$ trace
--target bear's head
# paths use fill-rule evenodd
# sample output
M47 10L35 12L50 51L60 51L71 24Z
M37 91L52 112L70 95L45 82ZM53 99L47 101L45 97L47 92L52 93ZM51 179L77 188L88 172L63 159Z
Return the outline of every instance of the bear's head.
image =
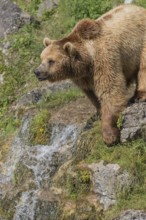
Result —
M61 40L56 41L45 38L43 42L46 48L42 51L41 56L41 64L34 72L37 77L40 81L44 80L48 80L51 82L58 81L66 79L74 79L76 80L85 76L90 72L93 65L93 58L92 60L90 49L87 44L95 39L99 33L99 25L96 21L88 19L84 19L79 22L75 27L69 36Z

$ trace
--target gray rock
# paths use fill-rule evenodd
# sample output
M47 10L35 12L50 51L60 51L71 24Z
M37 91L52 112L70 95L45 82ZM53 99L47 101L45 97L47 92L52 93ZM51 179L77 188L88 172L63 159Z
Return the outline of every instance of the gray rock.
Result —
M8 34L19 29L20 28L25 24L28 23L30 23L31 19L30 15L29 15L21 10L17 5L13 3L9 0L1 0L0 5L1 3L0 12L1 17L0 22L0 37L6 37L7 35Z
M35 104L41 101L46 100L47 96L49 95L56 94L54 93L58 92L58 88L61 92L62 91L69 89L69 88L74 86L73 85L71 82L67 81L65 82L56 83L52 84L48 83L49 84L45 87L38 89L40 88L36 88L29 92L25 94L21 97L20 98L17 102L17 103L14 104L13 109L19 109L23 108L27 106L32 106L30 105Z
M38 11L38 15L40 18L43 14L45 12L54 8L58 5L58 0L44 0L39 6Z
M146 212L145 212L142 210L128 210L124 212L120 215L120 216L114 219L115 220L146 220Z
M130 179L129 174L126 172L121 173L120 166L117 164L105 164L104 161L99 162L101 163L96 164L96 163L89 165L89 168L92 170L93 174L92 183L93 181L93 190L97 195L101 204L103 204L104 210L106 210L111 206L115 204L116 200L116 194L121 191L122 191L123 188L128 188L131 182Z
M127 107L123 113L121 134L121 142L125 142L126 141L135 139L139 137L146 139L146 103L144 102L142 103L137 103L130 105L132 106Z

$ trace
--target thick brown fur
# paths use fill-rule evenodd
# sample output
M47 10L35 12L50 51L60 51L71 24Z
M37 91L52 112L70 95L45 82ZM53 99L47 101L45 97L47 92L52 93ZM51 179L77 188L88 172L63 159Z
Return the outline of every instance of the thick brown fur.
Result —
M113 9L96 20L87 19L81 20L67 37L57 41L50 41L48 38L44 39L44 44L46 46L41 55L42 64L34 71L39 80L48 80L52 82L66 79L70 79L83 90L96 108L97 110L101 112L102 132L104 141L109 145L111 145L119 141L119 131L117 127L117 120L121 111L125 108L129 100L134 93L134 88L132 94L133 83L137 81L137 98L141 100L146 100L146 9L132 5L122 5Z

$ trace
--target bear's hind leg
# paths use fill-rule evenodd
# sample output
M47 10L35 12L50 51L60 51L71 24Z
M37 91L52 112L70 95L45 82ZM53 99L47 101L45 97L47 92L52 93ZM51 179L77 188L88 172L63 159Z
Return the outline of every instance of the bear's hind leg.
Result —
M141 56L140 67L137 78L138 78L137 92L136 99L136 100L141 102L146 101L146 46L145 44L145 48L144 48Z

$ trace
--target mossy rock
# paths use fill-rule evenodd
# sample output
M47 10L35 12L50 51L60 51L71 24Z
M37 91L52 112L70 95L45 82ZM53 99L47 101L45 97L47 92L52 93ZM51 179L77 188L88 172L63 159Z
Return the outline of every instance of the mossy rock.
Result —
M16 188L20 190L18 191L22 191L26 190L28 191L30 189L35 188L34 179L34 175L31 169L30 169L26 166L20 161L16 164L16 166L15 170L13 174L13 178L12 180L15 187L18 187Z
M2 218L2 220L11 220L13 219L16 208L17 203L19 200L21 195L18 191L17 193L17 189L13 194L13 188L12 191L5 195L6 196L2 199L0 199L0 218Z

